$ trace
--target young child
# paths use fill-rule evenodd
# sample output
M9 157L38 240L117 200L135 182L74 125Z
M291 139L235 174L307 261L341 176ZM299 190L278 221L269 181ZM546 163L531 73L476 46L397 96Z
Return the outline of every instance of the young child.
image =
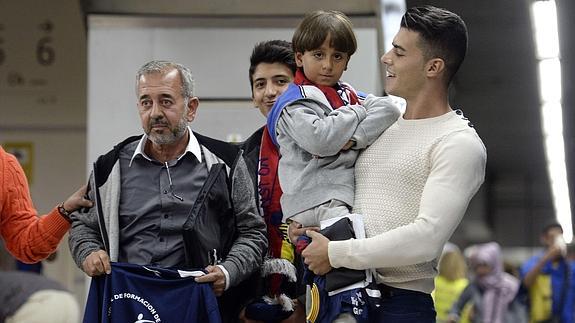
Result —
M306 16L297 28L292 39L297 68L294 81L276 102L268 117L268 127L272 139L280 148L279 177L283 192L281 203L284 220L296 221L304 226L317 226L322 220L348 214L354 199L354 164L359 151L367 147L389 126L398 118L399 112L389 98L370 95L364 98L349 85L339 80L357 46L351 23L345 15L336 11L316 11Z
M305 226L320 226L320 221L350 214L354 199L354 164L360 150L365 148L399 117L399 111L388 98L369 95L365 97L340 80L352 54L356 51L357 44L350 20L340 11L316 11L306 16L297 28L292 39L297 69L294 81L276 102L268 117L268 127L272 140L279 146L280 156L278 174L283 193L281 200L284 221L290 220Z

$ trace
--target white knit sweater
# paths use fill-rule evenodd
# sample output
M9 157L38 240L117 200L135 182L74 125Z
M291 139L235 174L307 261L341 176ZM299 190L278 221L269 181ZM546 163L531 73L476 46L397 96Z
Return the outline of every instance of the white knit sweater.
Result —
M433 279L436 274L437 261L443 246L461 221L469 202L485 179L486 150L481 140L459 109L435 118L407 120L402 117L379 137L376 142L362 153L356 163L355 213L363 214L367 239L329 242L328 250L330 262L334 268L345 267L357 269L377 268L377 281L395 287L430 293L433 289Z

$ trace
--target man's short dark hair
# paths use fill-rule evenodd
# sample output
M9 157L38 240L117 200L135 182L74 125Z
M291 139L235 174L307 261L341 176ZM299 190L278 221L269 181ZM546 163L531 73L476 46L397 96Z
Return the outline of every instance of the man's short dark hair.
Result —
M550 230L557 228L561 230L562 234L563 232L562 225L557 222L553 221L554 222L550 222L545 225L544 226L541 231L541 235L546 235L548 234Z
M290 42L282 40L271 40L258 43L255 46L250 57L250 62L249 75L250 85L253 89L253 75L257 66L261 63L267 63L271 64L276 63L280 63L285 65L295 74L297 66L295 62L293 50Z
M466 54L468 43L468 35L467 28L463 20L456 14L447 10L427 5L408 9L401 21L401 27L419 33L422 42L420 45L426 59L441 58L445 62L446 68L446 81L449 84L463 61Z

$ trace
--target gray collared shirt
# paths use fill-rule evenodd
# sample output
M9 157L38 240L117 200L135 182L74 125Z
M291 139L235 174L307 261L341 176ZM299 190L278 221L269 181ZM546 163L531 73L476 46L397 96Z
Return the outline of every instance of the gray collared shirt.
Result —
M207 167L201 156L201 150L190 149L190 145L182 156L165 164L154 160L143 153L143 144L147 138L143 137L141 141L126 145L120 152L121 188L119 217L120 235L120 242L119 261L137 264L150 264L166 267L180 267L185 264L185 259L182 232L183 226L194 203L208 175ZM196 156L194 150L200 154Z

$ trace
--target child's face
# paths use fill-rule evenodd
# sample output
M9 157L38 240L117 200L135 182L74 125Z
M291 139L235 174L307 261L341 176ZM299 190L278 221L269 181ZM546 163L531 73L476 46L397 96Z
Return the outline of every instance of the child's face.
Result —
M305 75L309 80L317 85L328 86L333 86L339 81L343 73L346 69L349 58L348 54L344 52L338 51L334 48L330 46L330 36L328 36L319 48L303 52L296 52L295 55L296 63L298 67L302 67Z

